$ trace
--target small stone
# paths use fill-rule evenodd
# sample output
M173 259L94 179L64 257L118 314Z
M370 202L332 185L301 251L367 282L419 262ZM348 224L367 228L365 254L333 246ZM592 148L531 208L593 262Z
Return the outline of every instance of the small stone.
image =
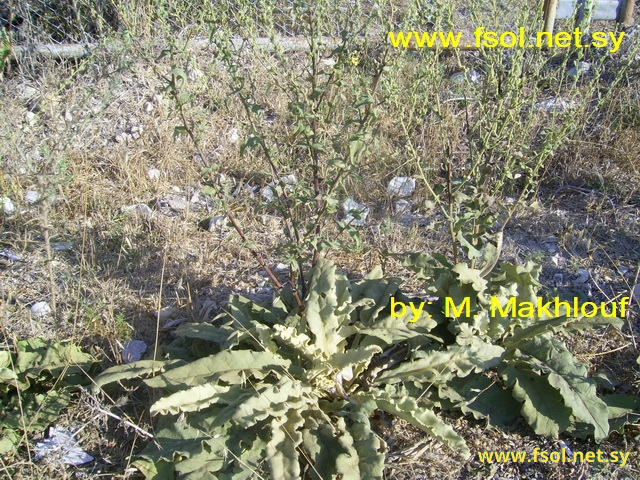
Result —
M26 203L33 204L37 202L40 198L40 194L36 191L31 190L26 192L25 191L24 200Z
M576 278L573 279L573 284L576 285L580 285L584 284L588 282L590 278L590 275L588 271L583 269L578 269L576 273Z
M404 199L400 199L400 200L394 202L393 204L394 214L399 215L411 213L412 207L412 203Z
M52 243L50 246L52 250L57 251L69 251L73 249L73 244L70 242L60 242L58 243Z
M126 134L120 133L115 136L115 141L118 143L124 143L126 140Z
M226 228L228 220L227 216L222 215L218 215L210 219L208 229L210 231L219 231Z
M146 113L150 113L152 112L154 108L154 104L151 102L146 102L144 106L144 109Z
M73 121L73 117L71 113L70 113L67 109L64 114L64 120L67 122L71 122Z
M564 113L574 109L578 106L577 102L572 100L568 100L564 98L555 97L539 102L534 105L534 110L540 111L553 112Z
M145 204L137 204L135 205L127 206L123 206L120 210L124 213L133 213L139 216L150 220L153 216L153 212L149 206Z
M127 340L123 347L122 354L122 358L124 363L130 363L138 361L142 358L142 356L146 351L148 347L146 343L142 341L138 340Z
M575 66L571 67L568 71L568 76L573 79L577 78L582 75L589 73L591 69L591 63L582 61L579 61Z
M237 128L233 128L229 133L228 137L230 142L235 144L236 143L238 142L239 138L239 136Z
M480 73L474 69L472 69L466 72L457 72L451 75L450 79L451 83L457 84L461 84L467 81L471 83L478 83L482 77Z
M41 301L43 302L37 302L31 306L31 311L34 316L39 317L43 317L49 315L52 311L51 307L49 306L47 302Z
M31 126L33 126L36 122L37 114L32 111L27 111L24 115L26 123Z
M345 216L345 221L350 224L354 226L363 226L369 213L369 209L364 205L357 202L350 198L344 201L343 206Z
M139 139L141 135L140 134L139 132L136 132L131 134L131 137L135 140Z
M388 194L400 197L407 197L413 194L415 190L416 186L416 180L411 177L393 177L388 186Z
M2 205L2 207L4 214L9 215L13 215L15 212L15 206L10 198L6 197L0 197L0 205Z
M160 170L156 169L149 169L147 173L149 179L152 180L159 180L161 174Z

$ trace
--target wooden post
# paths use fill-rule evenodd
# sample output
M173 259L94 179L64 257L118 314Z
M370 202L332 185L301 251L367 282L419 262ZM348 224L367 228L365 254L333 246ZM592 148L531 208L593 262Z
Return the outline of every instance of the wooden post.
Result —
M629 26L633 25L634 21L633 16L634 16L634 12L635 0L625 0L625 8L621 12L621 17L619 20L620 23L625 26Z
M558 0L545 0L544 7L544 24L543 31L547 32L552 35L555 23L557 7L558 7Z

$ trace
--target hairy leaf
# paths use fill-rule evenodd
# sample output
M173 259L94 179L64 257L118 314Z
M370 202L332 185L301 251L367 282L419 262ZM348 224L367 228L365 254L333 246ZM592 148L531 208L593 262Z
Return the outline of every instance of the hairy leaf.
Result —
M501 362L504 351L502 347L486 343L476 339L469 345L451 345L445 351L437 350L429 352L422 358L409 362L405 362L395 369L385 371L377 379L377 383L396 383L400 381L414 381L442 383L456 376L464 377L473 371L478 372L488 369L497 365Z
M447 425L436 413L424 407L418 405L414 398L406 397L396 399L386 391L374 390L372 397L376 403L377 407L404 420L421 429L465 458L469 457L471 453L463 438L456 433L451 426Z

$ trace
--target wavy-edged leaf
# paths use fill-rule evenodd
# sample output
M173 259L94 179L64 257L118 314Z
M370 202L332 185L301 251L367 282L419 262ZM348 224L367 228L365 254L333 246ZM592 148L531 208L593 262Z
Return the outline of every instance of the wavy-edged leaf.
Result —
M503 388L485 376L472 374L464 378L455 378L439 389L439 396L448 399L465 414L472 414L476 419L487 418L490 424L502 428L512 427L520 415L521 404L514 399L510 391Z
M471 453L464 439L454 431L452 427L444 422L436 413L418 404L413 398L409 397L396 398L387 391L373 390L371 398L376 402L378 408L396 416L419 428L465 458L469 457Z
M358 409L349 415L351 422L347 427L352 436L354 441L353 445L358 453L361 478L374 480L383 478L385 458L386 444L371 430L371 426L368 414L364 411Z
M210 383L199 385L183 390L177 392L162 398L154 403L149 410L152 415L159 414L177 414L183 412L192 412L199 411L219 401L221 395L229 392L233 387L222 386Z
M608 415L611 431L616 431L621 434L623 433L625 424L637 424L640 420L640 396L612 394L613 395L606 395L601 399L607 404L608 410Z
M339 330L343 323L348 323L350 311L340 313L339 309L350 304L349 282L344 274L338 271L332 262L322 258L312 270L309 285L309 292L306 302L306 308L304 316L304 324L312 334L314 342L327 358L343 348L344 340L339 334Z
M499 346L483 342L478 339L473 339L469 345L453 345L444 350L435 350L427 353L424 357L414 361L406 362L394 369L385 371L375 381L380 384L387 383L396 383L402 381L415 381L439 383L444 383L455 376L464 377L473 371L480 372L498 365L502 360L505 350Z
M526 361L517 361L503 369L503 375L505 376L507 385L512 387L513 395L515 399L522 403L521 413L537 434L557 438L560 432L567 430L571 424L571 409L565 406L561 395L555 388L551 386L546 378L534 371Z
M219 374L236 372L240 374L243 370L280 369L289 367L291 362L271 352L256 352L248 350L235 350L231 351L225 351L202 358L182 366L172 369L167 372L145 381L148 386L155 388L167 388L175 391L180 388L202 384L210 381ZM226 380L231 381L231 376Z
M563 399L563 403L569 408L576 419L592 426L595 439L599 441L607 436L609 432L607 405L597 395L596 383L592 378L587 378L588 370L586 365L575 358L566 348L560 340L547 336L540 336L519 343L519 350L534 357L539 363L544 372L548 374L548 383L558 391Z
M300 462L298 454L298 447L302 442L302 434L300 430L304 423L304 418L295 410L289 410L286 415L279 418L273 418L270 425L271 429L271 438L266 447L266 453L270 468L271 478L287 480L295 480L299 479L301 475Z
M167 368L174 368L185 364L185 361L181 360L158 361L150 360L142 360L133 363L114 366L104 371L95 378L93 387L94 391L109 384L123 380L128 380L141 377L145 375L166 371Z
M353 446L353 439L347 430L344 419L339 416L332 425L327 423L323 415L316 411L302 413L305 420L305 427L303 431L303 445L306 451L309 462L307 474L311 479L320 480L332 478L341 478L347 480L359 480L366 477L361 477L357 452Z
M242 427L247 428L271 416L276 417L283 415L290 409L302 409L309 403L312 396L312 388L288 377L283 377L275 384L263 384L251 389L246 389L244 394L233 401L216 416L213 426L219 426L230 421Z

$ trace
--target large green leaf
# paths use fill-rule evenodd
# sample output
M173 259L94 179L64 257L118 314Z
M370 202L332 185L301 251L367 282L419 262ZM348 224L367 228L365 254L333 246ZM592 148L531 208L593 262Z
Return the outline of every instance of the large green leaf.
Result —
M606 395L601 399L607 404L608 410L608 414L611 431L616 431L622 434L624 430L625 425L630 424L638 424L640 421L640 396L632 395L613 395Z
M469 345L453 345L444 350L436 350L426 353L423 358L413 361L402 363L399 367L383 372L377 379L377 383L396 383L402 381L413 381L443 383L456 376L464 377L473 371L478 372L486 370L499 364L502 360L504 349L499 346L483 342L475 338Z
M306 451L309 464L306 473L311 479L323 480L331 478L341 478L347 480L361 480L357 450L353 446L353 439L346 429L344 418L338 417L332 426L317 412L312 411L302 413L305 420L305 427L303 431L303 445Z
M275 384L268 384L262 383L251 389L246 389L244 394L233 399L226 408L217 415L213 425L218 426L230 421L242 427L247 428L269 417L277 417L283 415L290 409L301 409L310 403L313 397L311 387L288 377L283 377Z
M520 403L515 400L510 392L485 376L472 374L464 378L454 378L445 385L441 386L439 390L440 396L450 400L466 414L471 414L477 419L486 418L490 424L502 428L510 428L520 416Z
M225 351L202 358L182 366L175 368L155 377L145 380L146 384L154 388L165 388L175 391L190 386L199 385L210 381L221 373L229 374L234 373L240 379L241 372L245 370L257 370L286 369L291 362L271 352L256 352L248 350L235 350L233 351ZM231 382L231 377L227 376L227 380Z
M592 426L595 439L599 441L606 437L609 432L607 405L597 396L596 383L593 379L587 378L588 370L587 366L578 360L569 352L561 341L549 336L539 336L519 343L519 349L535 358L544 373L548 374L548 381L561 395L566 406L571 409L573 415L576 419Z
M309 292L306 303L306 308L304 316L304 323L312 334L315 345L319 348L327 358L343 348L344 340L339 333L340 327L350 319L349 311L342 313L338 310L350 301L349 284L346 276L337 270L334 264L327 260L321 259L312 270L309 285Z
M507 385L512 387L513 395L522 405L521 413L537 434L558 438L559 433L568 429L571 424L571 409L564 405L563 399L559 392L549 384L548 379L533 370L527 361L516 361L502 369Z
M354 441L353 445L358 453L361 478L374 480L383 478L386 444L372 431L369 417L369 413L366 409L356 408L355 411L350 412L349 418L351 422L347 423L347 427Z
M93 389L97 390L109 384L123 380L127 380L140 378L146 375L163 372L168 368L174 368L186 363L182 360L157 361L151 360L141 360L141 361L114 366L104 371L94 379Z
M300 430L304 423L304 418L296 410L289 410L286 415L278 418L273 418L270 425L272 434L266 449L266 453L270 468L271 478L287 480L295 480L299 479L301 474L300 463L298 452L298 448L302 441L302 434Z
M463 438L460 436L433 411L419 405L413 398L409 397L396 398L388 391L372 390L372 396L367 397L374 400L378 408L402 419L421 429L465 458L469 457L471 453ZM366 400L367 396L362 399Z

